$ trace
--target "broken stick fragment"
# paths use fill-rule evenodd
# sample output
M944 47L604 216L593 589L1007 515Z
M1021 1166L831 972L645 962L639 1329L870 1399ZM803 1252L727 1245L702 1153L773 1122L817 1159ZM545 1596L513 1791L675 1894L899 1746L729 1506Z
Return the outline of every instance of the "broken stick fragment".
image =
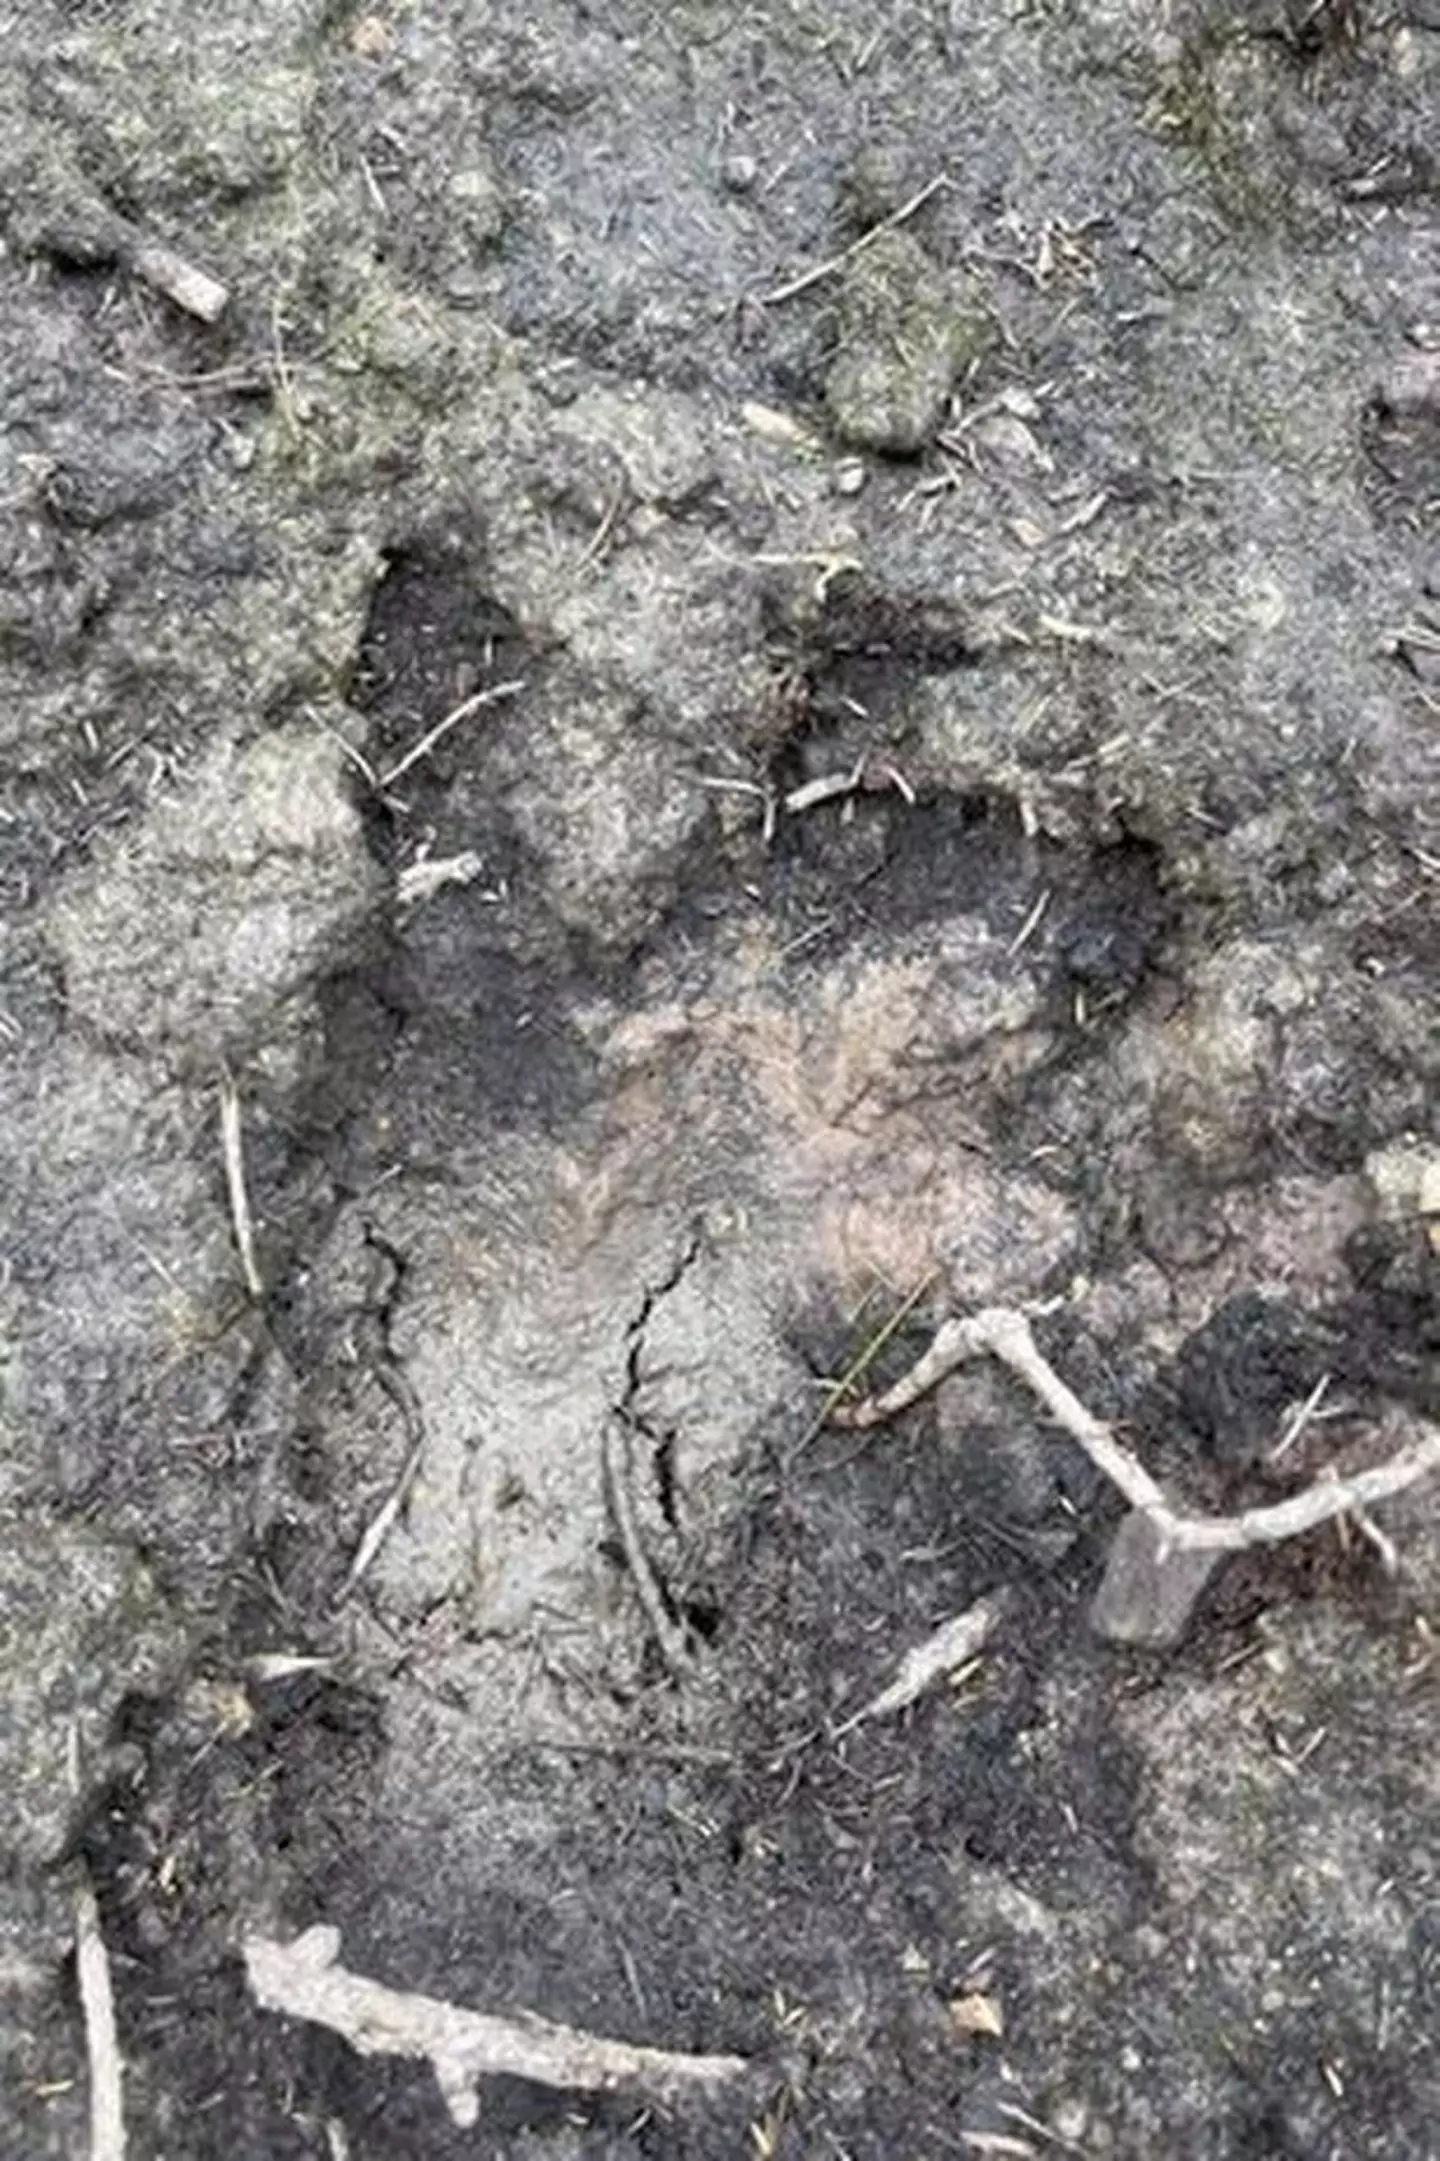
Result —
M64 162L39 176L26 202L21 225L22 245L61 263L90 268L119 264L195 318L213 325L229 302L228 287L172 247L151 237L87 184L75 168Z
M125 246L122 253L134 274L186 312L207 324L215 323L228 303L229 293L225 285L164 244L142 241Z
M493 2016L419 1994L395 1990L339 1966L339 1930L322 1924L286 1944L255 1934L242 1945L248 1980L258 2006L329 2027L363 2055L390 2055L430 2061L452 2120L463 2129L478 2122L480 2085L486 2077L511 2076L556 2089L596 2093L641 2092L663 2101L721 2086L749 2069L743 2057L678 2054L611 2040L527 2014Z
M87 1875L77 1888L74 1901L76 1925L76 1962L85 2027L90 2085L90 2161L124 2161L126 2142L122 2101L122 2066L118 2047L109 1959L101 1928L95 1891Z
M903 1656L894 1680L839 1727L836 1739L872 1719L892 1716L911 1706L941 1681L956 1676L979 1658L1005 1609L1004 1593L998 1592L977 1600L960 1614L949 1619Z

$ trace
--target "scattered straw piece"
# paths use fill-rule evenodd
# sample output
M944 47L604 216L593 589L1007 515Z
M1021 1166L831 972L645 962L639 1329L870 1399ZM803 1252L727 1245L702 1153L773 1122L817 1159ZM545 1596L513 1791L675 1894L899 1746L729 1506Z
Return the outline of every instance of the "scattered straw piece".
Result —
M100 1926L95 1892L87 1876L77 1889L74 1900L77 1970L85 2026L90 2086L90 2161L124 2161L125 2141L121 2090L122 2066L118 2048L109 1962Z
M664 2100L722 2085L748 2069L742 2057L675 2054L610 2040L525 2013L507 2017L486 2014L418 1994L394 1990L339 1966L340 1936L335 1928L318 1925L287 1944L254 1934L242 1945L249 1984L259 2007L317 2023L344 2037L361 2055L390 2055L430 2061L452 2120L461 2128L472 2128L479 2117L479 2086L486 2077L519 2077L557 2090L602 2093L638 2090Z
M863 784L866 760L863 754L852 769L817 777L788 791L782 800L782 807L789 815L797 815L826 802L853 795Z
M245 1175L241 1110L237 1087L228 1070L222 1070L220 1082L220 1113L223 1159L235 1242L248 1292L257 1303L264 1299L264 1284L255 1253L253 1222L250 1209Z
M837 273L881 235L907 223L941 189L949 184L949 175L942 170L889 216L880 221L844 250L759 296L761 305L772 306L787 301Z
M464 699L431 728L390 768L380 777L379 788L383 792L430 754L455 727L478 711L520 694L526 686L519 680L489 686Z
M838 798L849 798L863 790L875 792L887 787L893 788L913 808L917 800L916 791L900 770L890 761L877 761L872 770L870 754L863 752L851 769L817 777L790 790L782 799L781 806L788 815L796 815Z

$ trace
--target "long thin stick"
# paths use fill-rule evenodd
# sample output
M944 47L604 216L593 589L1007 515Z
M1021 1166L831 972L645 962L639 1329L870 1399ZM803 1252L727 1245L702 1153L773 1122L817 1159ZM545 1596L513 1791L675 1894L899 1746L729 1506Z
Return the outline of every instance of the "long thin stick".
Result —
M759 296L761 305L773 306L792 298L838 272L882 234L901 226L915 215L949 180L948 173L941 171L895 211L872 227L846 249Z
M122 2069L116 2031L113 1994L107 1952L102 1938L95 1892L87 1876L74 1894L77 1970L86 2033L90 2094L90 2161L124 2161L125 2143L121 2087Z
M260 2007L318 2023L341 2035L359 2052L430 2060L452 2119L461 2128L473 2127L479 2115L478 2088L484 2078L503 2076L524 2079L553 2089L605 2093L634 2090L669 2099L723 2085L749 2068L742 2057L677 2054L611 2040L527 2014L498 2017L418 1994L394 1990L339 1966L339 1931L318 1925L287 1944L254 1934L242 1948L251 1990Z
M444 716L388 770L380 777L378 785L381 792L385 791L414 766L429 754L452 729L479 710L517 695L525 688L525 683L517 680L490 686L469 696Z

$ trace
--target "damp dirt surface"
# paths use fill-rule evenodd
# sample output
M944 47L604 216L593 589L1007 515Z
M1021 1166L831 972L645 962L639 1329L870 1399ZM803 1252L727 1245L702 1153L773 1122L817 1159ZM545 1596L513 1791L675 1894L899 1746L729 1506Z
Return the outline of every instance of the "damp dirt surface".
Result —
M859 1433L828 1420L840 1379L897 1380L949 1315L1020 1305L1056 1372L1190 1512L1255 1509L1424 1441L1440 1417L1440 162L1440 14L1429 0L935 0L727 5L564 0L0 0L0 1842L0 2161L97 2156L76 1935L89 1887L114 1991L127 2154L145 2161L942 2161L948 2154L1137 2161L1440 2161L1440 1485L1225 1562L1164 1645L1118 1642L1098 1595L1124 1503L1027 1390L983 1357L894 1421ZM346 1969L392 1991L744 2065L695 2099L483 2080L475 2122L431 2065L258 2000L244 1946L326 1928ZM876 1708L909 1652L983 1600L989 1633L907 1708Z

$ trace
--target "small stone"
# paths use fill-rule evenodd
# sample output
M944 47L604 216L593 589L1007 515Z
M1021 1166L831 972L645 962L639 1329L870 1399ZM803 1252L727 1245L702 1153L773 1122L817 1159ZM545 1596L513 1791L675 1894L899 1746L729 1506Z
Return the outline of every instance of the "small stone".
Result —
M376 14L365 14L354 23L350 31L350 44L352 52L360 59L382 59L390 50L394 41L394 33L389 23Z
M1091 2126L1090 2112L1084 2101L1077 2099L1066 2099L1051 2106L1049 2113L1052 2127L1061 2138L1078 2146L1089 2134Z
M452 306L469 310L483 305L487 290L487 282L483 274L471 265L462 265L447 275L444 286L445 296Z
M1002 2037L1004 2032L1003 2011L997 1999L978 1990L952 1999L948 2007L951 2022L956 2034L967 2036Z
M723 186L729 193L741 195L748 193L754 186L758 176L758 164L754 158L741 152L726 156L722 164L721 177Z
M863 491L867 477L866 467L861 459L846 460L836 468L832 484L835 494L846 497L854 497Z

